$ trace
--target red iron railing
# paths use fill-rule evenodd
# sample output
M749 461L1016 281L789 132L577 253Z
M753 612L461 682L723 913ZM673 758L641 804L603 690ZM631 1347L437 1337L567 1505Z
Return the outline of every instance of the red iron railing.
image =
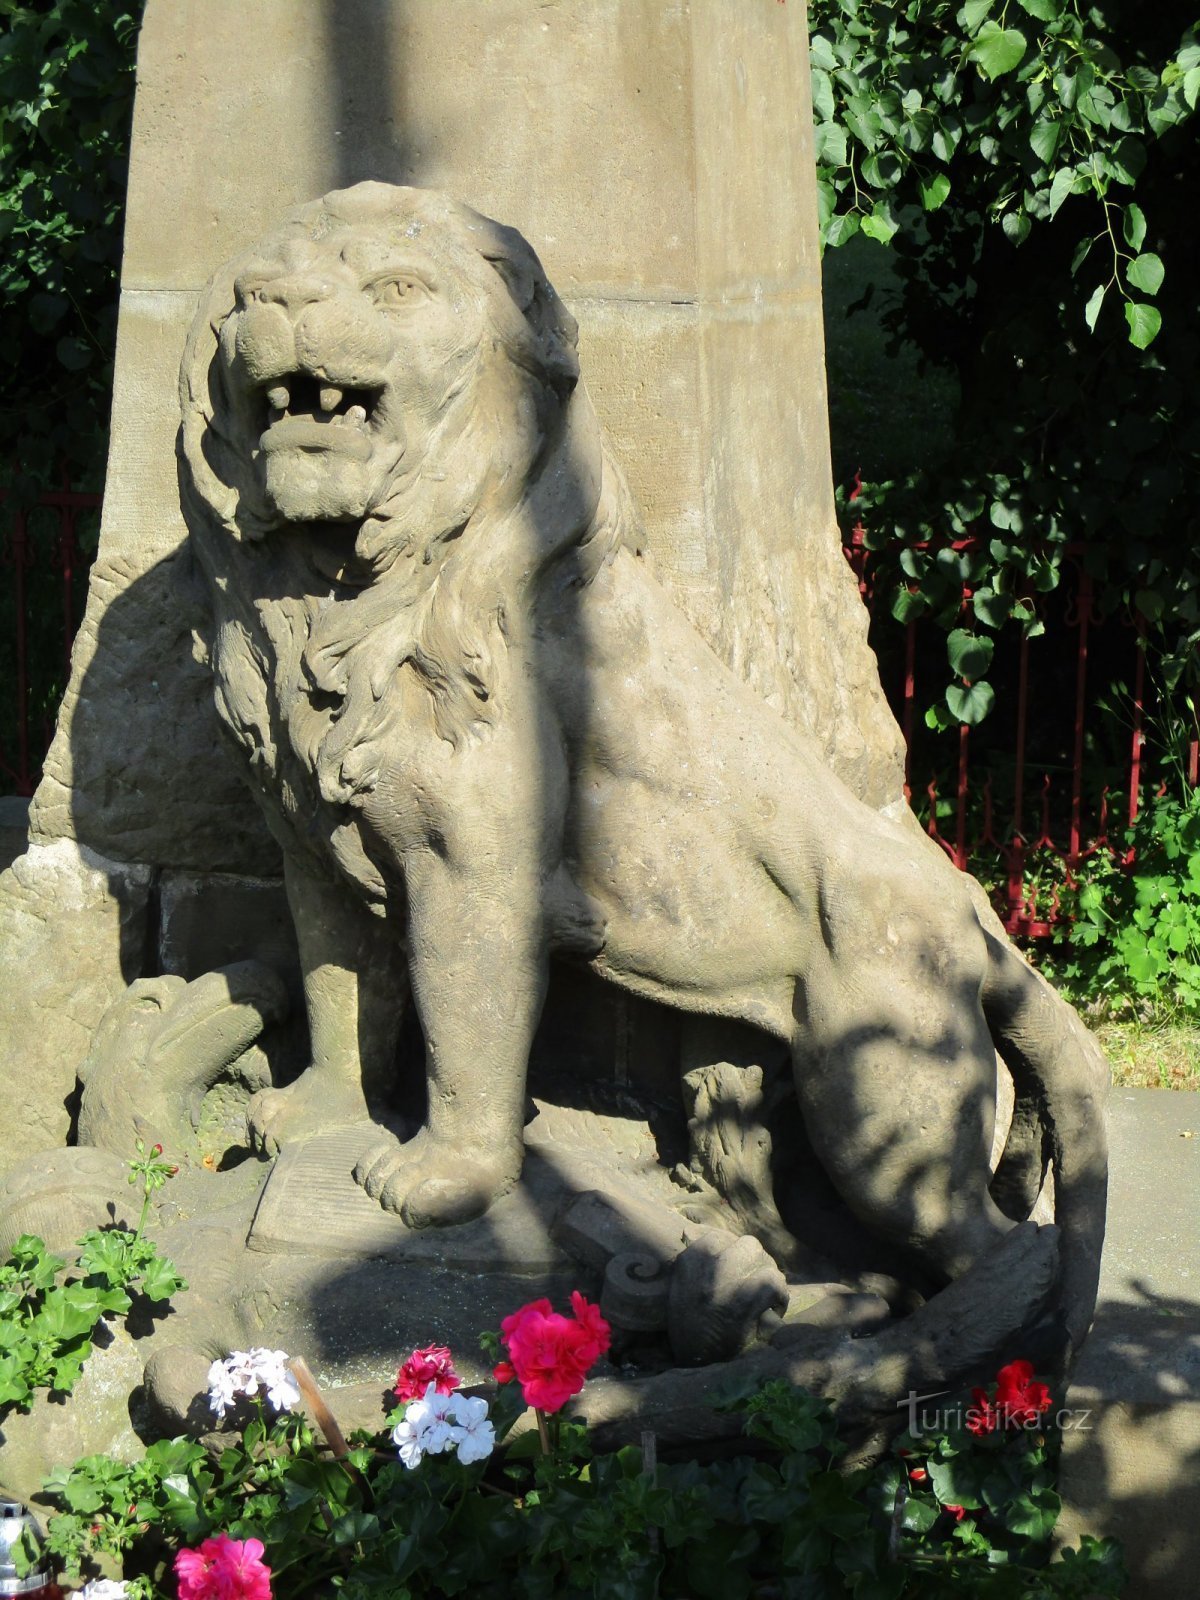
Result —
M0 569L5 574L11 638L0 643L9 658L0 669L5 678L11 669L14 694L4 710L3 736L0 740L0 779L8 793L32 795L53 730L53 715L35 716L34 693L48 680L59 691L66 683L81 601L81 578L90 565L91 555L81 548L78 533L79 517L100 507L101 495L72 489L64 478L63 488L41 492L31 506L18 504L10 493L0 490ZM48 627L44 611L55 589L54 613L57 620ZM44 624L35 632L35 617Z
M1099 719L1089 688L1089 658L1097 627L1103 625L1110 666L1114 653L1113 619L1100 620L1091 576L1083 564L1084 545L1067 545L1063 582L1068 601L1061 625L1073 636L1072 698L1057 709L1062 746L1070 752L1064 797L1062 763L1048 763L1040 773L1030 747L1030 639L1022 638L1017 649L1015 698L992 709L987 735L994 751L998 721L1012 718L1009 746L1013 776L1010 815L997 820L991 773L979 778L972 761L976 739L971 726L960 724L956 737L951 830L944 835L938 813L946 813L936 777L915 774L919 619L906 623L900 682L884 684L900 721L906 747L905 793L910 800L919 791L928 801L925 828L960 868L982 874L995 862L1005 879L997 907L1009 932L1031 938L1048 938L1063 917L1057 883L1074 888L1082 864L1104 850L1120 865L1130 866L1133 854L1109 837L1111 784L1102 786L1089 818L1085 797L1086 737ZM1142 646L1143 620L1135 615L1115 619L1122 636L1114 648L1125 657L1132 687L1128 702L1131 725L1123 782L1122 826L1135 820L1141 800L1146 729L1146 658ZM857 525L843 548L868 608L873 602L872 564L862 525ZM1187 754L1188 777L1194 786L1200 767L1200 742L1193 739ZM967 537L947 546L960 553L972 550L980 541ZM1038 885L1038 868L1049 865L1053 881L1045 891ZM969 613L972 590L963 583L962 608ZM929 698L938 695L938 683L930 678ZM944 654L937 671L945 673Z

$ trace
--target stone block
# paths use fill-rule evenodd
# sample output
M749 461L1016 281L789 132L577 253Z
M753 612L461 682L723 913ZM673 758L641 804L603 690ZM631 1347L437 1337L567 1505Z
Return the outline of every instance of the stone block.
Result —
M0 1173L32 1152L65 1144L71 1124L77 1071L102 1015L144 964L150 869L106 860L64 838L48 844L35 844L0 877L0 1024L0 1081L3 1085L3 1115L0 1119Z
M190 980L237 962L253 959L272 967L284 978L298 1001L300 986L300 967L295 933L282 880L164 872L159 883L159 961L162 972L176 974Z

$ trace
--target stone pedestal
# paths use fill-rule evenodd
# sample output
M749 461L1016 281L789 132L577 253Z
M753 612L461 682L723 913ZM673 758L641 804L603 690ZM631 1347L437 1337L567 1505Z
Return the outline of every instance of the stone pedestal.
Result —
M33 848L71 838L110 859L192 874L274 875L279 857L219 740L205 675L191 655L174 454L179 356L199 291L215 268L297 203L364 178L440 187L524 233L578 319L589 387L644 516L649 548L672 593L723 657L781 711L819 736L836 771L876 806L897 802L901 786L900 740L879 688L862 608L838 548L830 478L804 5L712 0L688 7L662 0L459 0L450 23L442 0L149 0L141 36L111 446L100 550L58 733L30 814ZM0 964L19 999L30 951L13 925L11 891L0 890ZM33 1014L13 1021L19 1052L0 1067L8 1084L20 1076L38 1033ZM77 1055L56 1045L53 1095L70 1094ZM113 965L112 929L96 923L96 960ZM157 927L146 928L149 964L163 962ZM65 1006L79 974L60 972L60 1001ZM81 1041L100 1014L78 1015Z

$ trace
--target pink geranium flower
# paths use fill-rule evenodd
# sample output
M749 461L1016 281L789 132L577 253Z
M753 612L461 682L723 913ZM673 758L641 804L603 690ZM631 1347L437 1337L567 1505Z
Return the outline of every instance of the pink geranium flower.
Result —
M182 1550L177 1554L174 1565L177 1578L179 1600L272 1600L270 1569L262 1561L264 1546L258 1539L234 1540L225 1532L203 1541L197 1550Z
M526 1403L543 1412L558 1412L570 1398L581 1391L589 1370L610 1345L610 1328L597 1307L577 1291L571 1295L573 1318L554 1312L548 1298L529 1303L501 1322L501 1340L508 1350L508 1359L497 1364L493 1375L499 1383L519 1381Z
M414 1351L399 1369L394 1393L401 1402L407 1402L425 1397L430 1383L434 1384L436 1394L449 1395L460 1387L461 1379L454 1369L451 1352L447 1347L432 1345Z

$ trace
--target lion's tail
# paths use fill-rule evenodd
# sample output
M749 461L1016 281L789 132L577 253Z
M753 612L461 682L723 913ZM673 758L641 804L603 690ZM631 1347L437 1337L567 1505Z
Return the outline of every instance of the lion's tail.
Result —
M1014 1216L1032 1206L1047 1159L1054 1177L1055 1220L1061 1229L1062 1276L1059 1309L1072 1352L1087 1335L1095 1306L1104 1233L1108 1174L1105 1105L1110 1071L1101 1050L1070 1006L1004 940L985 930L989 959L982 1004L998 1052L1013 1076L1016 1094L1013 1124L993 1189L999 1203Z

